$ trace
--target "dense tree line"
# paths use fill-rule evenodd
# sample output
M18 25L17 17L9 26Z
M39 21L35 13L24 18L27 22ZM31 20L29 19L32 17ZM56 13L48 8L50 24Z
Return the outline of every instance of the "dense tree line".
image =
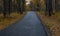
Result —
M34 10L33 6L34 8L34 5L32 1L30 1L30 10L33 11Z
M35 10L40 11L41 10L41 6L40 8L41 5L39 4L40 2L40 0L38 0L37 3L37 9Z
M34 1L30 1L30 6L32 10L33 7L34 11L40 11L41 7L40 8L41 4L40 6L40 0L32 0Z
M0 5L0 12L2 8L3 15L5 18L7 14L9 15L13 12L20 12L20 14L23 14L23 11L25 11L25 0L2 0L2 4L1 2L2 6L2 7Z
M60 11L60 0L55 0L55 7L56 11Z
M26 4L25 0L2 0L2 6L0 6L0 12L3 12L3 15L5 18L8 13L9 15L13 12L19 12L20 14L24 14L23 13L25 10L25 2ZM55 13L53 13L52 0L44 0L45 2L45 8L46 6L45 11L45 15L51 16ZM41 7L40 6L40 2L39 1L41 0L37 0L36 4L37 3L37 5L34 5L34 3L32 2L30 2L30 7L34 9L35 10L40 11ZM58 10L60 7L60 5L57 0L55 0L55 6L56 8L54 9ZM36 8L35 6L36 6L38 7Z
M44 5L45 9L44 7L45 11L45 15L51 16L55 14L54 12L56 11L54 10L58 10L60 8L60 4L58 0L42 0L44 1ZM36 7L38 8L35 7L36 11L40 11L42 7L39 7L42 5L39 5L43 3L40 3L40 0L35 1L35 4L38 4L34 6L38 6ZM55 5L54 6L54 4L55 4Z
M55 13L53 13L52 1L53 0L45 0L45 7L46 5L45 11L45 15L51 16Z
M16 3L15 7L17 11L21 14L23 14L23 13L25 10L25 0L16 0Z

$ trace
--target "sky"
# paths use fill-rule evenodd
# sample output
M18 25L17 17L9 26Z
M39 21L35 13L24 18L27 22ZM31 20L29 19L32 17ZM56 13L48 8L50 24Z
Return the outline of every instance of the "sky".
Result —
M28 2L25 4L30 4L30 0L25 0Z

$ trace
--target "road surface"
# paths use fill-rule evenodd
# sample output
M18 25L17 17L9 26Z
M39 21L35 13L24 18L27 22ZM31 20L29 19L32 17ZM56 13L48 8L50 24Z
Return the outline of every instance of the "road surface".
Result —
M5 29L1 31L0 32L0 36L47 36L44 28L43 29L43 24L42 26L41 22L38 18L35 12L31 11L29 13L28 11L24 18L20 21L16 23L13 25L12 25Z

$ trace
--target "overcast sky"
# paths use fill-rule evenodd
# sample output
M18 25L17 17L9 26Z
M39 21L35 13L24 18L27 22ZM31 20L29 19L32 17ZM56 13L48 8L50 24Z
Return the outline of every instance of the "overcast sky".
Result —
M25 4L29 4L30 2L30 0L25 0L28 2Z

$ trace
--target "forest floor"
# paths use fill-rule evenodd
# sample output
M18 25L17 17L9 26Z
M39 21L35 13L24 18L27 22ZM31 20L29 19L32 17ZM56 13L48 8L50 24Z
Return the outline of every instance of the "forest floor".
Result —
M46 27L51 31L52 36L60 36L60 12L55 12L55 15L54 15L50 17L44 15L44 11L40 11L42 12L37 12L37 13Z
M21 16L20 14L15 12L16 13L11 13L11 15L9 17L8 14L6 18L4 18L2 12L0 15L0 30L2 30L11 25L13 24L11 23L14 23L21 19L23 19L21 18L25 15L25 11Z

